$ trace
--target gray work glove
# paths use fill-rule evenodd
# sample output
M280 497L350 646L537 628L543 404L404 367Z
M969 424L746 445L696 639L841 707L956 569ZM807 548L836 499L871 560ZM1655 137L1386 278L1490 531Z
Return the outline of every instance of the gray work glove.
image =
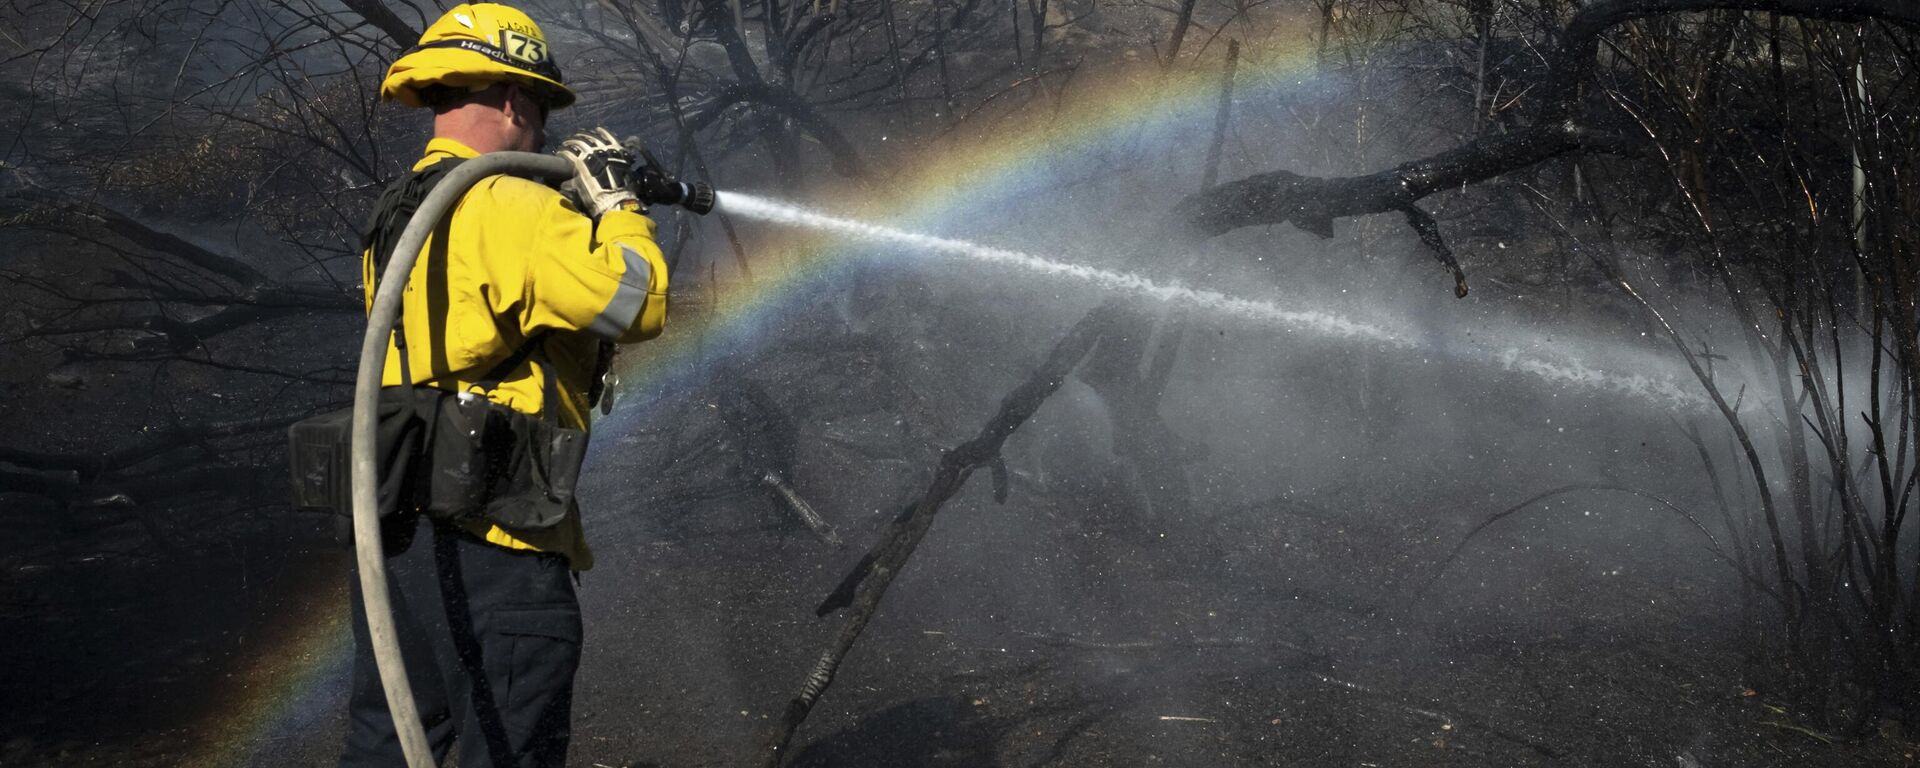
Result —
M563 142L556 154L566 159L574 166L575 172L571 185L582 210L597 219L609 210L626 205L637 207L638 201L631 187L631 176L635 164L632 154L603 127L576 134Z

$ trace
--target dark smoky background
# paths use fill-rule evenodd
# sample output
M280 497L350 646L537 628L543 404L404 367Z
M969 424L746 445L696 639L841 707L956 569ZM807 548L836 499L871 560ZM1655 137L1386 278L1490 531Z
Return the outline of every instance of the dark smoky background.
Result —
M655 210L676 283L667 335L623 352L617 407L596 424L583 503L598 561L580 586L588 623L571 765L759 765L781 712L853 610L814 612L936 479L943 458L980 433L1089 313L1109 312L1095 343L944 506L787 749L787 765L1894 765L1912 761L1915 542L1904 530L1915 461L1911 263L1913 11L1892 3L1441 2L1310 0L1265 3L663 2L531 3L582 100L548 126L552 138L595 124L643 136L676 172L722 190L715 216ZM6 6L0 255L0 428L0 612L15 668L0 704L0 765L256 765L330 762L344 729L346 552L327 518L286 509L284 425L345 403L361 322L356 228L375 194L418 155L425 119L374 100L382 71L441 5L347 1ZM725 204L730 192L1206 293L1163 302L1103 281L762 221ZM1295 315L1263 320L1206 298L1213 293Z

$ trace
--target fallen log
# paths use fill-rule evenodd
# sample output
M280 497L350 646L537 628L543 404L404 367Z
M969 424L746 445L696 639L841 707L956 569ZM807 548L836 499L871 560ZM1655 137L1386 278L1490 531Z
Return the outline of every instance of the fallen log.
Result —
M993 466L1006 439L1021 426L1089 353L1119 310L1120 304L1110 301L1082 318L1054 348L1048 358L1002 401L1000 408L975 437L942 455L934 477L924 492L889 524L885 534L816 611L823 616L843 608L851 608L779 717L770 726L760 742L758 765L776 768L784 762L792 736L831 683L841 663L873 617L888 587L926 534L941 506L959 492L975 469Z

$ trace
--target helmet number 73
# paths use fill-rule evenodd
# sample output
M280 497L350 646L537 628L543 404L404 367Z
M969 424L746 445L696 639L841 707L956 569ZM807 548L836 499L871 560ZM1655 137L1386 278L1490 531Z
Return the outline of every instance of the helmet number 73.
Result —
M545 60L545 47L542 41L532 37L509 30L502 30L500 34L502 47L510 56L534 64L538 64Z

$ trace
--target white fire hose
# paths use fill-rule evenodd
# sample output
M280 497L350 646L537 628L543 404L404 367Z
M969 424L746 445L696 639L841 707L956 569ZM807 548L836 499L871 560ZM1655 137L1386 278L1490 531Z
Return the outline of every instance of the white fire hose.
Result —
M465 161L452 171L426 196L402 234L378 282L361 349L351 424L351 481L353 530L360 583L371 644L392 718L409 768L436 768L417 709L395 632L378 511L378 481L375 457L377 413L387 351L409 276L429 233L476 182L490 176L509 174L556 182L572 177L574 170L569 162L556 156L521 152L496 152Z

